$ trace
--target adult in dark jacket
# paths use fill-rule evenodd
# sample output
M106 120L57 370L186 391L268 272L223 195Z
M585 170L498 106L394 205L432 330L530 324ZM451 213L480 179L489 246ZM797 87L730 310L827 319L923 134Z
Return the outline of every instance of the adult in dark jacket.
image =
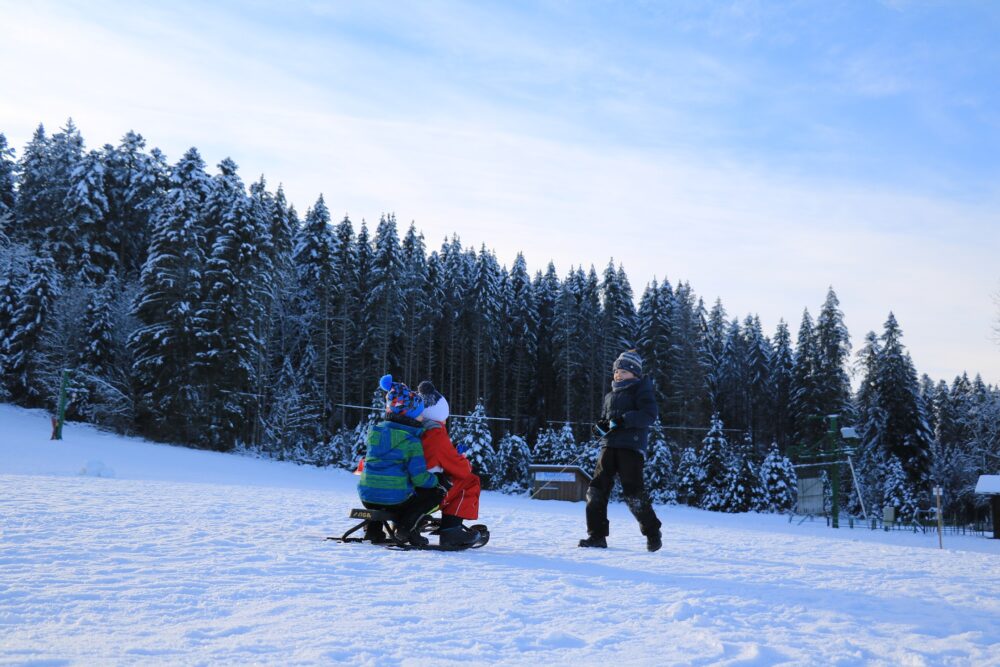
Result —
M662 547L661 523L654 512L643 479L644 462L649 428L658 416L654 391L650 379L642 377L642 359L634 349L621 353L614 363L612 390L604 398L602 417L595 425L595 433L601 437L602 447L592 480L587 491L586 514L588 537L579 541L579 546L606 548L609 529L607 507L616 474L621 482L626 504L639 523L642 534L647 537L647 550L656 551Z

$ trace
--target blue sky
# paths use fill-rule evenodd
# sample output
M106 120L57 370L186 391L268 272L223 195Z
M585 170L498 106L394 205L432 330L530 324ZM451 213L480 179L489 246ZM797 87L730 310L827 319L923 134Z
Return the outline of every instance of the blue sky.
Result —
M837 289L855 345L895 310L918 369L940 379L968 370L1000 383L1000 348L990 339L1000 272L995 253L1000 246L1000 49L1000 4L956 2L599 2L246 3L0 2L5 38L0 43L0 130L20 150L39 121L54 130L72 116L93 148L135 129L175 161L188 146L197 146L211 164L231 155L248 181L264 173L274 186L280 181L301 212L322 192L335 215L375 221L386 210L424 230L431 248L454 231L469 245L493 247L505 264L521 249L534 270L553 260L562 275L575 264L605 266L610 257L623 263L638 294L651 277L688 280L709 303L720 296L732 316L757 311L770 332L783 316L796 331L804 306L815 314L829 284Z

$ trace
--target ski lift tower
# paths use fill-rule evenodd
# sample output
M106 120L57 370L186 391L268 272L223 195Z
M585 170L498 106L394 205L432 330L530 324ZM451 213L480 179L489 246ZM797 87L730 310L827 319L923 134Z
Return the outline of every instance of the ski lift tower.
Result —
M819 441L811 445L800 445L791 447L793 456L797 460L796 469L805 468L819 469L828 473L831 487L831 524L833 528L839 528L839 510L840 500L841 466L847 464L850 468L854 484L860 500L861 496L854 471L852 458L855 450L852 443L860 438L852 427L838 428L839 414L813 417L825 421L827 427ZM862 511L867 521L867 514L862 501Z

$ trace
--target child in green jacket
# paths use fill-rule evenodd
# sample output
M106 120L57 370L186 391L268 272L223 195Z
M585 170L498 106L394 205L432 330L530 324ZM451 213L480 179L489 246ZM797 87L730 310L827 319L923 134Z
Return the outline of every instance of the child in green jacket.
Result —
M397 534L404 536L412 544L420 546L428 544L428 540L420 534L418 525L421 518L439 505L444 496L444 490L433 473L428 472L421 442L423 401L419 394L409 389L405 384L392 382L391 374L381 377L380 385L386 392L386 411L384 420L370 428L367 440L367 449L358 489L362 502L366 508L392 511L398 515ZM382 524L370 521L365 536L375 542L385 540Z

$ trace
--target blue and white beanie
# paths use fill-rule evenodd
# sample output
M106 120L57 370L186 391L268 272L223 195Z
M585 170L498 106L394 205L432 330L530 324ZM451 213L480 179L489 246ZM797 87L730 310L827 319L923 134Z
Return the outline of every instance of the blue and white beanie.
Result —
M423 413L426 420L432 420L443 424L449 416L449 404L442 394L436 390L432 383L428 380L424 380L418 386L418 391L422 398L425 407Z
M387 374L380 378L379 386L386 392L386 411L405 416L414 419L421 415L424 410L424 403L422 397L402 383L393 382L391 375Z
M630 372L637 377L642 377L642 358L635 349L630 349L620 354L613 364L613 370L623 369Z

